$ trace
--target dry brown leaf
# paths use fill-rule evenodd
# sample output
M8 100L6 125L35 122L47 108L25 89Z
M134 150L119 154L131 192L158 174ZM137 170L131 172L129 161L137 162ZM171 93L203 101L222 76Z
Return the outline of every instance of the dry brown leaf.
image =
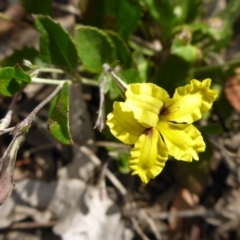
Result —
M7 172L5 173L4 173L2 177L0 179L0 186L2 187L0 193L0 205L1 205L8 199L12 192L14 185L12 175Z
M224 90L226 97L232 106L235 110L240 112L240 68L236 68L235 71L236 75L228 78L225 85Z
M178 212L182 210L189 210L193 208L199 202L199 198L196 194L192 193L187 189L182 188L177 191L174 197L170 210L171 213ZM170 230L174 231L178 231L182 229L186 223L186 219L176 218L173 217L169 219L169 226Z

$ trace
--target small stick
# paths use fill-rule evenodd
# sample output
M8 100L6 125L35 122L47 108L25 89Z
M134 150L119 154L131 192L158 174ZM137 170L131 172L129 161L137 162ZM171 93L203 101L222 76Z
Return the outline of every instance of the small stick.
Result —
M121 194L121 195L125 196L127 194L127 190L126 189L122 184L115 176L114 173L113 175L109 169L106 169L106 175L107 177ZM83 153L87 155L93 163L94 165L99 166L101 165L101 161L90 149L85 146L81 146L80 149Z
M105 102L104 87L106 83L107 78L106 77L106 73L105 73L99 87L100 97L100 101L99 105L98 116L95 124L94 129L97 128L100 132L104 129L105 125Z
M140 211L141 217L145 219L149 226L155 236L157 240L161 240L162 238L162 237L153 219L148 215L144 209L141 209Z
M122 143L118 143L109 141L97 141L96 144L97 146L104 147L110 147L118 149L130 150L130 146Z
M134 228L140 237L144 240L150 240L145 234L142 230L137 221L135 217L131 217L131 221L133 225Z
M164 220L166 220L170 218L187 218L202 217L206 216L211 217L216 216L220 216L221 214L219 211L199 208L191 210L184 210L172 213L170 212L162 212L158 214L151 214L151 217L155 219Z
M27 229L44 228L48 228L53 227L56 223L56 221L50 221L45 223L35 222L22 222L14 223L8 228L6 229L14 230Z

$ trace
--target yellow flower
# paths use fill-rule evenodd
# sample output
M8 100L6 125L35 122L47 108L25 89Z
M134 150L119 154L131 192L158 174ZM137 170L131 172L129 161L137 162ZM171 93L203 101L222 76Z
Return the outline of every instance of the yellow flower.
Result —
M169 155L173 156L176 160L192 161L192 159L199 160L198 153L205 151L205 144L200 132L191 124L201 118L203 113L207 112L211 107L218 94L218 91L210 89L211 81L209 78L201 82L197 80L191 80L190 84L176 89L173 97L171 99L167 92L162 88L150 83L145 83L129 84L125 93L126 98L126 102L115 102L113 112L108 115L107 125L108 125L112 134L124 143L134 145L131 149L131 155L129 159L129 168L134 172L131 174L137 174L145 184L146 183L159 174L162 170Z

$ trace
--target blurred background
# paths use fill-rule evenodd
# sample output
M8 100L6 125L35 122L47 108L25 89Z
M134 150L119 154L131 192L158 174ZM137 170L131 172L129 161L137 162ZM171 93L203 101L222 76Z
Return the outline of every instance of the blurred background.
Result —
M129 147L121 143L112 136L106 127L102 133L93 128L96 122L99 105L99 83L103 77L102 70L96 71L85 69L79 64L78 72L81 77L96 82L95 87L87 83L74 85L71 89L70 127L74 145L63 145L51 136L47 127L48 108L43 108L34 120L31 128L25 136L18 153L14 174L15 187L11 196L0 208L0 240L38 240L42 239L89 240L170 239L209 240L240 239L240 114L240 0L234 0L77 0L21 0L0 0L0 67L13 66L18 63L28 72L28 68L22 62L28 60L39 67L49 67L39 53L39 33L34 26L34 14L49 15L73 36L76 27L82 25L95 27L109 34L116 49L116 55L112 64L117 66L116 74L128 83L139 82L152 82L164 88L172 95L176 87L187 84L192 79L202 80L208 78L212 78L212 87L219 90L220 94L211 111L203 116L195 125L203 134L207 147L206 151L200 154L200 160L189 163L169 159L162 173L146 185L140 182L138 177L132 176L128 168ZM12 122L12 127L26 117L30 111L53 91L54 87L43 84L31 84L23 91L16 104ZM112 110L113 102L122 99L117 88L109 76L105 88L107 113ZM4 117L11 103L11 98L0 95L0 118ZM0 150L2 155L10 143L13 136L5 134L0 137ZM43 73L41 77L51 79L71 79L71 74L67 73L62 75ZM108 55L109 48L103 53Z

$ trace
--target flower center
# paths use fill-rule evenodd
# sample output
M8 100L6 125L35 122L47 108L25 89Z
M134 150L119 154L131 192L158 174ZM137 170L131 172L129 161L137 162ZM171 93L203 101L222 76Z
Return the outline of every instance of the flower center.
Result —
M160 116L158 117L167 115L171 112L168 111L170 110L166 108L164 106L160 111L159 115L157 116Z
M146 128L144 134L150 137L151 137L151 136L153 133L152 127L148 128Z

